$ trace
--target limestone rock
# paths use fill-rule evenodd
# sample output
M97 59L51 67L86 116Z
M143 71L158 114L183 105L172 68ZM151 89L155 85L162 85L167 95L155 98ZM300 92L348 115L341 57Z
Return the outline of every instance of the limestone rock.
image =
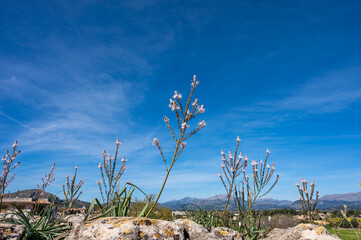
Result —
M265 240L336 240L341 239L335 235L331 235L324 227L311 224L300 224L292 228L282 229L275 228L269 233L267 235L264 239Z
M67 240L93 240L97 239L108 240L135 240L139 239L150 240L184 240L188 239L191 240L195 239L200 240L214 240L218 239L227 240L241 240L241 237L239 233L233 230L224 228L212 228L208 229L192 221L185 219L177 220L173 222L146 218L116 217L108 217L104 218L100 218L90 222L85 222L76 224L67 238Z
M5 240L20 240L23 236L25 232L25 227L21 226L22 225L4 224L0 224L0 239Z
M72 224L72 226L78 223L84 222L83 221L84 217L85 219L85 214L70 214L72 215L68 215L63 218L64 221L70 223L71 226Z

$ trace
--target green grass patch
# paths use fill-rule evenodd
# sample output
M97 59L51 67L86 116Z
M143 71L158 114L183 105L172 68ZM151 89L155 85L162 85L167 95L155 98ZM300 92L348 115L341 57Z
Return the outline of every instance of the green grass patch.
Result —
M338 234L336 234L336 229L334 228L327 228L327 229L330 233L334 235L339 235L337 236L344 240L357 240L361 239L361 230L359 229L356 230L357 232L357 234L356 234L355 230L349 229L340 229L338 230ZM357 235L358 233L358 235L360 238L357 237Z

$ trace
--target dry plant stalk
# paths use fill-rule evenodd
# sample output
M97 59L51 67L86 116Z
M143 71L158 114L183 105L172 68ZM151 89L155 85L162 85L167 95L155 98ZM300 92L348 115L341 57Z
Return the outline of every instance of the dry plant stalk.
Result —
M266 155L267 153L265 160L260 160L260 164L255 160L251 161L253 179L250 184L250 177L246 172L245 167L247 167L247 160L249 159L244 159L245 162L244 167L242 170L243 176L243 180L236 186L235 195L235 202L240 212L246 211L247 210L250 215L254 204L257 199L265 196L272 190L277 183L279 179L279 175L277 175L272 185L265 192L264 190L268 184L271 180L275 170L275 165L272 161L272 168L268 163L267 164L270 152L267 148ZM243 185L240 187L238 186Z
M317 192L316 190L316 198L314 204L313 202L313 198L315 187L315 183L312 181L310 185L311 187L311 193L309 193L307 186L307 180L305 179L301 179L301 182L302 186L296 182L295 184L297 187L300 195L299 200L301 203L302 208L305 215L308 215L309 220L312 221L312 214L315 209L318 202L319 194L318 190Z
M19 166L20 162L15 163L13 167L12 164L16 159L16 158L20 153L20 151L15 152L18 146L18 141L16 140L12 146L13 149L11 155L8 150L7 150L5 155L3 155L2 162L2 171L0 179L0 198L2 199L4 196L6 187L14 180L15 176L15 174L14 174L9 178L11 179L7 179L10 172L17 168Z
M118 150L121 143L118 137L115 143L116 149L114 160L110 154L108 155L104 149L103 152L103 164L101 161L98 166L100 170L102 179L102 182L99 180L97 181L103 202L107 204L113 200L116 188L118 185L120 178L124 172L127 168L126 165L126 160L124 156L121 160L122 165L118 171L116 171L116 167L118 155ZM102 184L103 182L104 189L103 193Z
M71 181L69 181L69 176L67 173L66 178L66 184L63 184L63 191L65 198L65 203L69 209L70 208L71 208L73 203L79 198L82 193L82 191L79 192L79 191L83 184L84 183L83 178L81 178L78 184L75 184L78 167L79 166L75 166L75 171L74 175L71 179Z
M200 114L205 112L204 106L198 104L198 99L191 103L193 94L196 87L199 83L194 75L193 79L191 82L191 91L185 106L181 104L182 95L176 91L174 92L173 99L171 97L169 106L173 112L175 112L179 133L176 136L176 133L170 124L170 120L164 115L164 120L170 132L175 143L175 148L173 156L169 166L167 165L167 161L163 153L163 151L157 138L154 138L153 143L158 149L160 153L166 169L166 175L159 193L158 193L157 197L152 206L146 215L147 218L151 212L152 212L158 201L163 191L169 175L172 168L174 164L184 149L186 145L185 141L198 132L201 128L205 127L206 124L204 120L199 122L197 126L191 131L187 133L187 131L190 127L189 122L195 118Z
M229 159L226 158L226 154L224 153L223 149L221 150L222 160L221 168L226 179L229 187L228 188L222 176L222 172L219 172L218 176L219 176L227 193L227 201L221 217L222 218L223 218L227 210L230 200L233 190L234 192L235 186L235 181L237 177L241 174L241 170L245 167L246 167L248 157L246 155L242 164L241 161L243 157L241 152L237 159L238 148L241 141L239 137L239 135L236 140L237 143L234 155L234 157L231 152L228 153Z
M41 188L39 184L37 184L38 191L39 189L39 195L38 193L37 199L38 199L44 194L46 187L48 187L52 181L53 182L55 180L54 176L55 164L54 162L50 170L49 174L46 174L42 179L43 185L42 183Z

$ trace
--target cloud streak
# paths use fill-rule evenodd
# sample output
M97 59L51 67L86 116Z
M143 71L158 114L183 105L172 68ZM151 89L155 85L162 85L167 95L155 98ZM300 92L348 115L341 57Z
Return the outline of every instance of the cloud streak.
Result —
M316 77L292 90L290 96L288 96L283 99L273 102L271 101L268 105L265 101L264 105L269 107L273 110L303 111L312 114L318 114L338 112L345 110L352 104L361 101L361 68L348 68L336 71L332 71L320 77Z

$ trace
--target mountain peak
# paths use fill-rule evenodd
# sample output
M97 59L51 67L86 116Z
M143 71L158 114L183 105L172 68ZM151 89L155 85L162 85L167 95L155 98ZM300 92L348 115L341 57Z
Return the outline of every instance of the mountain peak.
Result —
M361 201L361 192L355 192L357 193L352 193L338 194L334 194L324 195L324 196L320 198L320 200L327 201L341 201L350 202Z

